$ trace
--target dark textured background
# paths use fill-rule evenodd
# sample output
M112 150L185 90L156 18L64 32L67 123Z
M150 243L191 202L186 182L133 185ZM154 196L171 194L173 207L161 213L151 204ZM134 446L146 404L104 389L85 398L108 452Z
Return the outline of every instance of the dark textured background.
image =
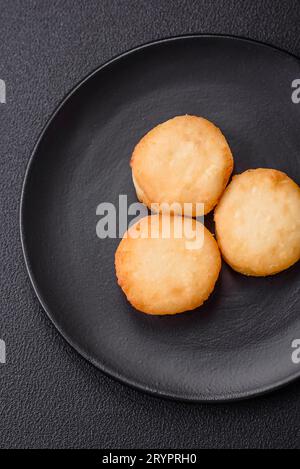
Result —
M87 74L108 59L132 47L152 40L174 35L199 32L234 34L261 40L286 49L300 56L300 1L262 0L98 0L0 0L0 78L7 82L7 105L0 105L0 280L1 287L0 308L0 338L6 339L8 364L0 366L0 448L38 447L63 448L79 447L84 448L240 448L255 447L300 448L300 385L299 381L273 394L253 400L227 405L192 405L157 399L130 389L105 376L80 357L64 342L43 312L35 297L25 270L19 239L18 214L21 188L26 165L35 142L42 128L57 105L68 91Z

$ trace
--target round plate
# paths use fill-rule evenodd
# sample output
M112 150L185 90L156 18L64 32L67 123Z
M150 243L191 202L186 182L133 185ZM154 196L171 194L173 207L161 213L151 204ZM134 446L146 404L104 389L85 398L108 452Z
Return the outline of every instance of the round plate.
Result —
M176 115L195 114L210 119L223 130L231 146L235 159L235 172L239 173L249 168L270 167L287 172L299 185L300 179L300 106L292 101L292 82L300 76L300 63L297 58L272 47L243 39L215 36L190 36L164 40L138 48L107 63L82 82L61 105L46 127L32 155L26 175L21 204L21 229L23 249L30 277L41 304L60 332L78 352L106 373L132 386L161 396L194 401L210 401L238 399L265 392L290 381L300 374L300 365L294 364L292 342L300 337L300 264L279 275L267 278L248 278L234 272L225 263L214 294L199 310L172 317L151 317L135 311L129 304L116 282L113 257L120 239L99 239L96 234L96 225L100 218L95 211L101 202L111 202L118 208L119 194L128 195L128 204L136 201L129 162L134 145L152 127ZM207 218L208 225L212 228L211 217Z

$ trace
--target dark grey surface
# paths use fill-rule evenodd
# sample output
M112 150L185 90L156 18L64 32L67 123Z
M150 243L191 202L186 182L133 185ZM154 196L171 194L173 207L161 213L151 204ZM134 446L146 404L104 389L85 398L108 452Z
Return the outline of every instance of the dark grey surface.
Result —
M1 392L0 399L0 447L125 447L163 448L240 447L300 447L299 421L300 417L299 395L300 383L297 382L278 392L255 400L228 405L191 405L159 400L132 390L106 377L78 356L61 338L43 312L32 290L24 267L18 233L18 211L21 187L27 161L41 129L61 99L78 81L104 61L136 45L166 36L195 32L236 34L261 40L284 48L300 56L299 26L300 6L298 1L162 1L21 1L1 0L0 5L0 78L6 80L8 89L7 104L0 106L0 186L1 260L0 337L6 340L8 364L0 367Z

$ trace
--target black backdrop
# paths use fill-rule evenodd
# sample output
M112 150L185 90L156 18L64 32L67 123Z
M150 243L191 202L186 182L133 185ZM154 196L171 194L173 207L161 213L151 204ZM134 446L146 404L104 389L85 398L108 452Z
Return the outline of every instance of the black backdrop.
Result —
M133 390L108 378L80 357L64 342L41 309L33 292L25 270L19 238L18 215L21 187L28 158L40 131L59 102L74 85L101 63L126 50L143 43L164 37L197 32L232 34L261 40L286 49L300 57L300 4L298 0L66 0L0 0L0 78L7 82L7 104L0 104L0 338L5 340L7 345L7 364L0 367L0 448L74 448L240 448L255 447L300 448L300 385L299 381L273 394L248 401L225 405L195 405L161 400Z

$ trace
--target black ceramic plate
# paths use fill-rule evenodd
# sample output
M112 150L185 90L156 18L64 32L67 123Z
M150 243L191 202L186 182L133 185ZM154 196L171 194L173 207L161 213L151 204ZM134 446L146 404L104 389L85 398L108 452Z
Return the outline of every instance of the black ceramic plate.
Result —
M61 105L45 129L33 153L26 176L21 205L21 233L27 267L35 290L45 310L60 332L77 351L103 371L137 388L162 396L195 401L213 401L243 398L276 388L300 375L300 366L292 362L292 341L300 337L300 264L279 275L267 278L247 278L234 272L225 263L214 294L201 309L173 317L149 317L134 310L127 302L116 282L114 268L114 253L119 241L115 239L100 240L96 235L96 206L105 201L118 205L119 194L128 194L128 204L136 201L129 165L129 161L134 145L153 126L173 116L187 113L204 116L219 125L230 142L235 159L235 172L239 173L249 168L270 167L285 171L300 184L300 106L292 101L292 82L300 76L300 63L297 58L265 45L235 38L196 36L170 39L147 45L120 56L97 70L75 89Z

